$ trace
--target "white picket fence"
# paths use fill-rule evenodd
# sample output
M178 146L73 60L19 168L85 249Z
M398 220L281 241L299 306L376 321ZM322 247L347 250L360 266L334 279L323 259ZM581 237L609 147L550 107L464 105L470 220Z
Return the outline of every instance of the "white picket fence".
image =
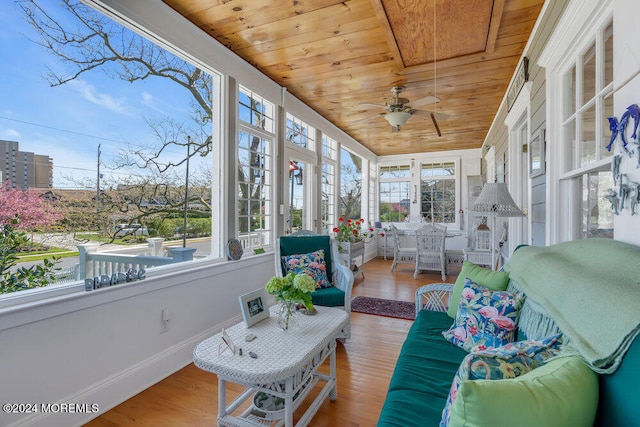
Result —
M60 285L80 280L79 273L79 263L71 267L64 267L59 269L54 272L54 282L50 285Z

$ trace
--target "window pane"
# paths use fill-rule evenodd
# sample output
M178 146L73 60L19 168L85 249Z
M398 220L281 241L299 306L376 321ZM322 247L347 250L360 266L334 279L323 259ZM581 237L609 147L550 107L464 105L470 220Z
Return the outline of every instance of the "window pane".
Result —
M380 166L380 179L402 178L406 178L410 177L410 169L409 165L396 165L392 166Z
M574 65L571 70L567 74L565 77L564 88L565 112L565 119L571 117L576 111L576 68Z
M455 176L455 162L446 162L444 163L423 164L421 170L421 176Z
M575 128L575 119L571 119L568 123L564 125L564 149L565 155L564 160L564 164L561 172L566 172L574 169L576 160L576 151Z
M455 180L448 179L446 180L421 180L421 215L428 221L433 221L443 223L455 223Z
M601 158L609 157L613 155L614 150L608 151L606 148L607 145L611 136L611 132L609 129L609 123L608 118L614 116L613 100L613 96L609 96L604 98L603 103L604 112L601 116L601 127L603 134L599 142L598 142L601 154Z
M582 105L584 105L595 96L596 84L596 53L595 42L585 54L583 58L583 70Z
M239 120L246 123L272 133L274 131L273 124L273 118L274 108L273 104L266 101L260 96L246 88L240 86L238 96L239 105L238 106Z
M336 223L334 210L335 206L335 165L332 163L322 163L322 204L321 208L322 222L322 228L328 229L330 225L334 225Z
M323 135L322 142L323 142L322 147L322 156L329 160L337 160L337 141L329 137Z
M240 142L238 149L238 175L237 179L238 185L237 204L238 238L246 249L263 247L270 244L271 219L269 215L271 202L270 171L272 167L271 144L270 140L259 136L248 131L239 131L238 138Z
M315 150L315 128L310 127L309 125L288 113L286 114L286 139L290 142L310 150Z
M455 223L455 203L456 199L455 190L455 162L444 162L442 163L421 164L421 215L428 221L433 221L443 223Z
M603 197L607 194L607 190L614 187L612 176L609 170L597 171L583 175L583 238L602 237L613 238L613 219L614 215L610 203Z
M613 25L612 23L605 29L604 36L604 52L605 56L604 61L604 85L607 85L613 81Z
M387 222L395 222L404 221L409 214L410 202L410 181L404 181L400 182L380 182L380 203L379 207L380 215L380 221Z
M361 213L362 171L362 159L358 156L342 148L340 154L340 168L341 172L340 179L340 196L339 215L345 219L361 219Z
M596 160L595 122L596 108L594 104L582 114L582 134L580 150L580 165L583 166L592 163Z

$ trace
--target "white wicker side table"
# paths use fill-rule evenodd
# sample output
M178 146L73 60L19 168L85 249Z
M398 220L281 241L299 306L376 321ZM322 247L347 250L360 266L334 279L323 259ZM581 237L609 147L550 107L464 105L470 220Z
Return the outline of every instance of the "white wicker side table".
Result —
M194 353L194 364L200 368L218 375L218 426L263 426L272 424L253 405L239 415L232 415L245 401L261 391L285 400L284 423L286 427L293 427L293 412L320 380L325 385L295 426L307 426L327 396L333 400L337 399L335 340L349 322L348 313L340 309L316 306L317 314L308 316L300 313L296 315L295 324L285 332L277 325L277 306L270 308L271 316L247 329L243 321L225 330L236 346L242 348L243 355L233 354L228 349L220 354L221 333L205 340L196 346ZM226 401L226 385L228 381L245 386L246 390L227 406ZM316 371L330 356L330 373L326 375ZM246 343L245 336L250 333L258 338ZM256 354L258 358L250 358L249 352Z

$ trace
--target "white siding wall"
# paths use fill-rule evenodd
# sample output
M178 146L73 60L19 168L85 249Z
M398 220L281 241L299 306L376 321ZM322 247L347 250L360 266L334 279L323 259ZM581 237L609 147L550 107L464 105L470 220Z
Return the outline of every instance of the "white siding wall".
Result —
M189 271L90 292L0 315L0 402L5 403L97 403L101 411L96 414L36 414L19 416L0 412L0 425L72 426L81 424L129 398L191 362L195 345L224 327L241 320L238 296L263 286L274 271L273 257L266 255L223 265L196 267ZM161 309L168 309L170 319L168 332L161 333ZM211 396L211 405L215 403L215 396Z

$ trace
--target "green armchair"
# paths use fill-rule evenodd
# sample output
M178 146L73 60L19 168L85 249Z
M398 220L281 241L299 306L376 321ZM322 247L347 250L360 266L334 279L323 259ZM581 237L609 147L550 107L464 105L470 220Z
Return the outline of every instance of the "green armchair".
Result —
M310 253L322 249L325 253L325 261L327 265L328 278L332 286L327 288L319 289L312 293L312 301L314 305L322 306L337 307L341 308L350 314L351 310L352 289L354 280L353 274L349 269L338 262L338 249L335 241L331 236L318 234L304 230L293 234L280 237L276 246L275 263L276 275L283 276L282 256ZM350 326L347 326L340 338L350 338Z

